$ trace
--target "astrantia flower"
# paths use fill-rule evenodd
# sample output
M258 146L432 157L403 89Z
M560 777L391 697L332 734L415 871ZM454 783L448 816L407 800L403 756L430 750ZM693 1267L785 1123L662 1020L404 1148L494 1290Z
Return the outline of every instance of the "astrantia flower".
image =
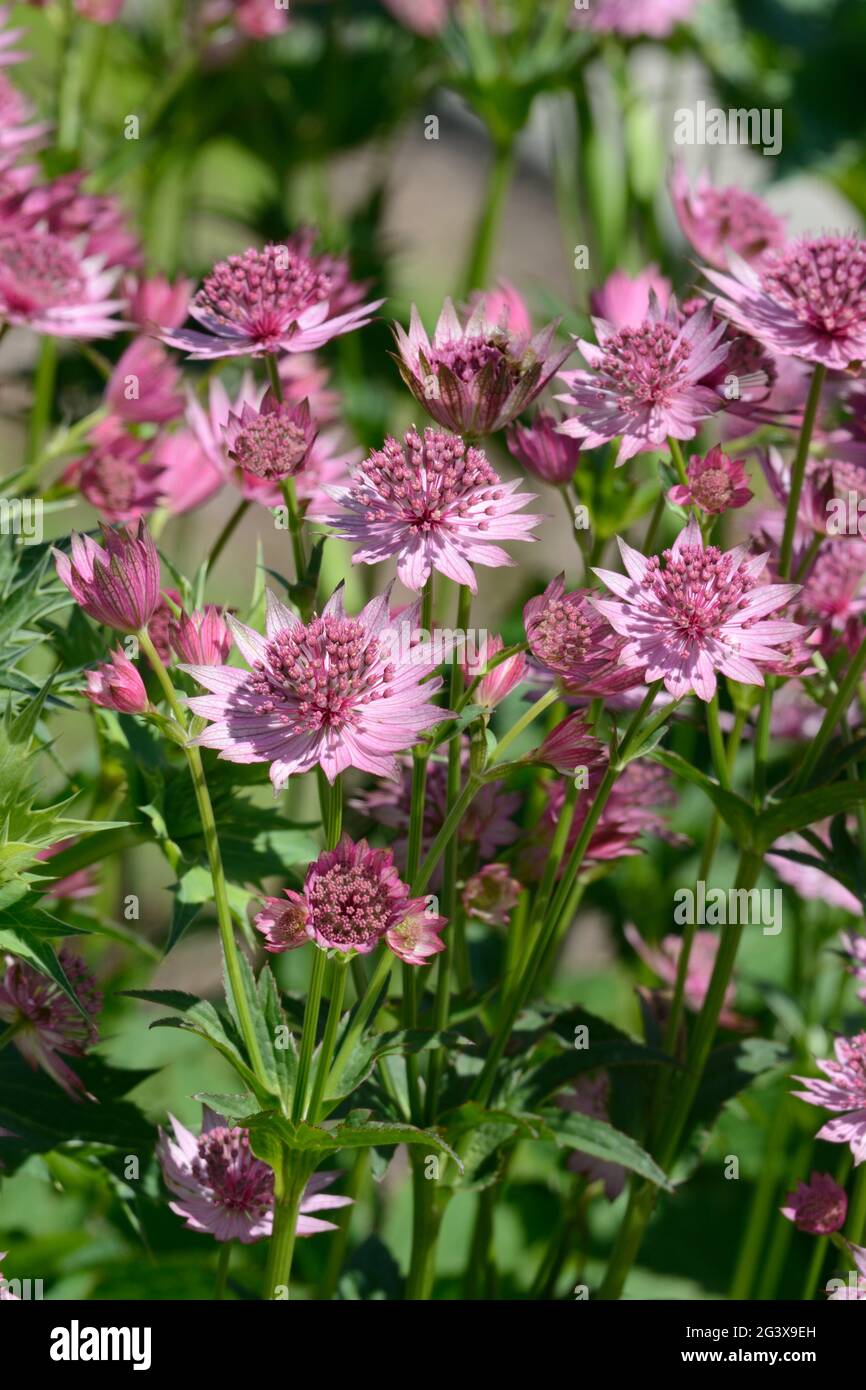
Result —
M143 713L148 707L147 693L138 671L129 659L121 651L113 651L111 655L111 661L87 672L87 697L97 706L125 713Z
M620 666L619 659L624 644L598 610L589 590L565 591L564 573L548 583L544 593L529 600L523 610L524 626L532 655L544 668L559 677L566 690L593 695L609 694L641 683L641 672Z
M385 940L388 947L404 964L417 965L429 964L434 955L446 949L445 942L441 940L440 933L447 922L446 918L431 911L430 901L425 898L409 900L401 911L400 920L386 931Z
M784 224L758 196L735 186L715 188L705 173L701 173L692 189L683 165L676 163L671 178L671 196L675 212L684 236L701 257L715 267L726 271L729 262L728 253L733 252L747 262L755 260L766 252L783 246L787 238Z
M71 537L71 557L56 549L52 549L58 575L80 607L96 621L123 632L135 632L146 626L160 602L160 573L159 558L154 541L141 521L136 532L103 527L103 546L90 537L73 533Z
M468 917L490 925L507 926L511 912L518 902L522 886L518 880L513 878L507 865L503 863L492 863L485 866L467 880L461 896L462 905Z
M9 219L22 228L43 229L71 245L77 246L81 254L105 269L137 269L143 259L137 236L130 230L120 203L113 196L88 193L82 186L87 176L84 170L73 170L49 181L24 188L17 196L4 200L1 211L4 219Z
M455 433L476 437L495 433L515 419L539 395L572 351L572 347L552 349L558 322L551 323L531 339L490 320L485 297L481 297L463 325L451 300L446 299L431 342L413 304L408 336L400 325L395 325L401 375L413 396L439 424Z
M265 937L264 950L277 954L307 945L310 939L306 929L306 908L303 897L293 890L284 890L284 898L267 897L263 901L263 907L254 917L254 925Z
M102 270L98 260L82 256L71 242L48 231L0 224L0 317L12 325L26 327L38 333L64 337L86 338L108 337L124 326L112 316L123 306L123 299L109 297L115 278L115 272Z
M137 338L123 353L113 369L106 388L106 402L111 411L119 418L132 423L162 423L175 418L183 412L184 400L179 390L180 376L176 366L159 343L147 338Z
M481 677L472 695L472 703L492 711L525 678L526 666L525 652L518 652L495 665L491 670L487 672L487 667L504 648L503 638L495 635L484 639L479 651L472 657L464 657L462 667L465 683L469 686L477 677Z
M610 1078L606 1070L579 1076L569 1091L558 1094L555 1102L561 1109L609 1123ZM615 1200L623 1190L627 1173L623 1166L577 1150L570 1153L568 1161L569 1169L584 1176L588 1182L602 1181L605 1197L610 1201Z
M515 286L505 279L501 279L496 290L484 293L476 290L471 297L469 306L472 311L483 301L485 315L489 323L494 324L518 336L531 337L532 329L530 313L525 300Z
M783 248L767 254L757 265L751 266L739 258L731 257L730 273L708 270L704 273L723 294L715 302L717 311L773 350L841 371L866 357L866 242L854 236L830 236L793 241Z
M813 1171L809 1182L799 1182L795 1190L786 1197L786 1205L780 1209L782 1214L794 1223L798 1230L815 1235L828 1235L841 1230L846 1221L848 1204L845 1190L829 1175Z
M181 661L198 665L225 665L233 642L231 633L225 622L223 609L208 603L203 610L195 610L190 614L183 611L178 619L171 615L169 622L169 638L171 646Z
M165 1183L176 1199L170 1203L171 1211L184 1218L187 1228L212 1235L217 1241L249 1244L270 1236L273 1223L273 1169L252 1154L247 1129L226 1125L222 1118L205 1108L202 1134L197 1137L170 1115L173 1136L161 1130L157 1151ZM319 1172L309 1180L302 1198L295 1232L300 1237L334 1229L333 1223L311 1216L311 1212L351 1205L352 1198L320 1195L339 1175L335 1172Z
M405 586L419 592L434 569L477 593L473 564L495 567L514 563L496 541L533 538L527 535L543 518L514 515L535 496L519 491L520 481L503 483L482 452L457 436L426 428L423 437L413 428L405 434L403 444L391 437L357 469L352 485L332 493L340 506L329 519L340 537L361 546L353 554L353 562L374 564L396 555L398 576Z
M596 605L616 631L628 639L619 659L625 666L644 667L647 684L661 679L674 698L694 691L702 701L710 701L716 692L717 671L745 684L764 685L761 665L773 660L781 643L796 641L802 630L797 623L764 618L785 605L800 590L798 585L758 583L767 562L767 554L748 559L745 545L724 553L714 546L705 547L699 526L693 517L664 555L647 558L620 539L619 546L628 577L600 569L594 571L617 596L615 600L596 599Z
M656 265L651 265L633 277L621 269L614 270L600 288L591 292L590 299L592 314L618 329L628 327L637 328L646 320L650 306L650 296L654 293L662 311L666 308L672 292L670 281L663 276Z
M180 278L172 284L165 276L158 274L151 277L139 278L129 289L128 316L143 330L177 328L185 320L194 285L191 281Z
M371 850L365 840L355 843L344 834L335 850L323 852L308 868L304 884L303 895L287 894L297 905L304 904L306 933L321 949L366 954L373 950L385 934L402 920L409 906L409 890L400 878L390 849Z
M9 151L14 157L26 146L33 146L36 142L40 142L50 128L49 123L33 121L33 109L23 94L0 72L0 150L6 155Z
M663 448L669 436L683 441L694 437L702 421L722 408L723 403L715 392L700 382L727 358L729 347L721 341L725 331L724 323L714 324L710 305L683 322L673 298L664 313L652 295L648 316L639 327L618 330L601 319L593 320L599 346L579 340L580 351L591 369L559 373L571 393L558 398L582 413L563 422L562 431L581 440L584 448L592 449L621 436L616 462L619 466L638 453Z
M710 931L697 931L694 936L688 962L684 991L684 1001L687 1008L696 1013L700 1012L706 998L713 972L721 937ZM683 947L683 938L674 934L666 935L655 947L646 943L632 923L627 923L623 928L627 941L654 973L671 989L675 986L680 955ZM736 988L732 981L726 989L723 1008L719 1016L720 1025L728 1029L741 1030L748 1021L733 1011Z
M686 469L687 485L678 484L669 490L668 497L671 502L682 507L693 505L708 513L716 515L745 506L754 495L748 486L748 477L742 459L730 459L718 444L704 456L692 455Z
M345 615L342 590L337 591L319 615L306 625L269 592L265 637L232 618L228 620L238 646L253 670L197 665L182 667L212 694L189 700L193 712L212 721L196 742L220 750L221 758L240 763L268 762L275 790L283 788L289 776L320 766L330 781L350 765L378 776L397 777L396 754L415 746L421 734L445 715L430 702L442 687L441 677L430 678L434 663L394 653L382 637L390 623L387 594L370 602L356 618Z
M817 1064L827 1079L794 1076L794 1080L803 1082L807 1089L793 1094L809 1103L838 1113L838 1117L830 1120L818 1132L816 1137L831 1142L849 1144L856 1166L866 1159L866 1032L860 1032L851 1039L837 1038L834 1044L835 1059L818 1060Z
M688 18L697 4L697 0L592 0L588 7L572 9L570 22L578 27L588 27L596 32L613 32L625 37L667 37L678 23Z
M558 417L551 412L540 410L530 427L517 423L508 430L506 440L509 451L513 457L538 478L552 485L560 486L571 481L580 459L580 443L562 434Z
M437 34L445 27L454 0L382 0L386 7L400 22L415 32L425 37L431 37Z
M76 900L91 897L99 890L93 866L88 866L62 877L47 881L44 891L46 895L60 900ZM74 837L68 837L39 851L35 858L40 861L47 861L71 847L75 842Z
M311 417L309 403L304 401L297 405L279 402L269 388L258 407L243 403L240 414L230 413L225 429L224 444L230 458L243 472L272 483L281 481L299 472L303 467L316 437L316 427Z
M383 300L360 305L343 263L312 254L307 237L297 237L286 243L268 244L261 250L250 249L216 264L190 303L190 314L205 331L177 329L162 333L164 342L188 352L194 360L285 352L305 352L317 349L335 337L366 325Z
M78 489L82 495L100 514L103 519L113 522L134 522L157 507L161 495L163 468L149 460L150 442L128 433L119 419L113 416L101 421L91 433L92 448L89 453L74 461L62 474L62 482Z
M533 756L534 761L551 767L563 775L572 776L580 769L603 768L607 761L607 749L592 733L586 721L586 716L581 710L570 715L547 734Z
M11 1041L32 1068L45 1070L69 1096L76 1100L86 1093L83 1082L62 1059L61 1054L80 1058L99 1039L94 1019L102 1008L102 996L96 986L94 977L77 954L64 945L58 953L60 963L83 1009L84 1014L54 980L38 972L16 957L6 956L5 972L0 975L0 1021L13 1029Z

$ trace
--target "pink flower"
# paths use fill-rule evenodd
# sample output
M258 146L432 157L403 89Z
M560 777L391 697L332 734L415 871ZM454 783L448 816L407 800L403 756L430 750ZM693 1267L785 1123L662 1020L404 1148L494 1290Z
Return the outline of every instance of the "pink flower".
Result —
M813 1171L809 1182L799 1182L795 1190L786 1197L786 1205L779 1209L785 1217L793 1222L798 1230L815 1235L829 1235L842 1229L846 1221L848 1204L845 1190L829 1175Z
M475 290L470 300L470 310L475 308L484 300L484 312L489 323L497 325L518 337L522 336L528 339L532 336L532 327L530 314L526 302L513 284L503 278L499 282L498 288L485 294Z
M405 906L401 920L387 930L385 936L387 946L403 963L411 965L422 965L430 963L433 956L446 949L445 942L441 940L440 934L447 921L445 917L431 912L429 900L425 898L409 899Z
M571 481L579 462L580 454L580 443L562 434L557 416L550 412L539 410L531 426L522 425L518 422L509 428L506 438L508 448L513 457L538 478L552 485L560 486Z
M688 18L697 4L697 0L590 0L590 7L582 9L576 8L572 11L571 22L577 27L586 26L597 32L613 32L625 37L667 37L679 22Z
M110 195L96 195L81 190L87 174L82 170L73 170L47 182L23 189L18 195L5 200L2 209L3 215L20 228L42 229L77 249L85 259L93 259L100 269L138 268L142 259L141 246L127 225L123 211L116 198Z
M465 683L469 686L477 677L481 677L472 696L472 703L490 710L494 708L524 680L526 671L526 657L523 652L519 652L501 662L488 672L487 666L504 648L503 639L497 635L485 639L479 652L472 657L464 657L462 666Z
M626 667L645 667L646 684L662 679L668 692L677 699L692 690L701 700L710 701L716 692L717 671L745 684L764 685L761 665L773 660L779 644L796 640L802 630L798 624L779 620L764 621L766 615L784 606L799 590L799 585L758 583L767 563L767 554L748 559L745 545L726 552L704 544L698 523L692 518L663 557L646 558L620 539L619 546L628 577L600 569L594 571L617 596L616 600L596 599L596 605L618 633L629 639L619 658Z
M222 471L213 458L208 455L193 430L183 429L175 433L160 435L155 442L151 458L161 468L159 505L164 506L172 515L179 515L201 506L220 490L225 480Z
M359 290L349 282L345 263L311 253L309 238L301 235L283 243L266 245L262 250L250 249L216 264L190 303L190 314L206 331L174 329L161 334L164 342L187 352L195 360L286 352L305 352L317 349L335 337L364 326L384 300L358 305Z
M235 0L233 19L239 31L249 38L259 40L274 36L285 31L289 24L289 7L288 0L262 0Z
M356 618L345 615L342 590L338 589L319 616L306 625L272 595L268 595L266 637L231 618L229 624L241 653L254 669L248 672L234 668L197 665L183 667L212 694L190 700L191 710L212 722L196 742L220 750L221 758L240 763L268 762L275 790L284 786L289 776L320 766L331 782L347 767L354 766L378 776L397 777L395 754L415 746L422 732L446 716L430 702L442 687L441 677L430 678L434 663L392 653L384 637L389 625L388 594L371 601Z
M799 897L840 908L859 917L863 912L863 907L859 899L834 877L814 866L796 862L779 853L771 853L765 855L766 863L772 867L780 879L794 889ZM791 833L782 836L774 842L772 849L776 851L787 850L815 856L815 849L802 835ZM830 848L829 821L814 825L810 829Z
M660 271L656 265L652 264L632 278L627 272L617 269L612 272L599 290L593 291L590 296L590 304L593 315L604 320L616 329L629 328L639 328L645 321L649 312L651 295L654 294L661 309L665 310L670 299L672 291L671 283Z
M129 714L144 713L148 707L147 693L138 671L129 659L121 651L113 651L109 662L87 672L87 697L97 706Z
M730 274L709 270L704 273L723 294L716 301L716 310L773 350L841 371L866 357L866 242L854 236L830 236L798 240L766 255L753 267L737 257L730 257Z
M570 715L547 734L533 756L533 761L550 766L564 776L574 776L578 769L604 769L607 763L607 749L593 735L586 722L586 716L581 710Z
M28 55L14 49L14 45L26 32L24 28L6 29L10 14L10 5L0 5L0 66L12 65L26 60Z
M26 147L31 147L42 142L50 127L47 122L33 121L34 110L24 95L0 72L0 149L7 157L14 158Z
M579 1076L570 1091L558 1094L556 1102L561 1109L609 1123L610 1078L606 1070ZM604 1187L604 1194L609 1201L615 1200L625 1187L626 1169L621 1165L578 1151L572 1151L568 1159L569 1170L584 1175L588 1182L601 1181Z
M863 988L858 990L858 998L866 1004L866 936L861 932L852 932L841 933L841 941L843 949L848 958L848 971ZM861 906L858 902L858 913Z
M78 955L63 945L58 954L60 963L84 1011L80 1010L54 980L40 973L13 956L6 956L5 973L0 978L0 1020L15 1030L10 1040L33 1069L42 1068L73 1100L87 1094L81 1080L63 1060L61 1054L80 1058L99 1039L94 1019L102 1007L102 996L96 987L95 979Z
M71 242L49 231L0 224L0 316L12 325L26 327L38 333L62 337L88 338L109 337L124 326L113 316L123 303L122 299L108 297L116 274L103 271L96 259L82 257Z
M729 346L721 341L725 331L723 323L714 325L710 306L682 322L674 298L664 313L652 295L648 316L640 327L617 329L601 319L593 320L600 346L579 340L580 351L591 369L559 373L571 393L557 398L579 410L581 415L565 420L562 431L581 440L585 449L596 448L620 436L617 467L638 453L663 448L669 436L683 441L694 437L702 421L722 408L723 401L701 381L728 356Z
M58 575L79 606L96 621L123 632L135 632L146 626L160 602L159 558L153 539L141 521L136 532L103 527L103 547L90 537L73 533L71 539L71 557L56 549L52 549Z
M513 515L535 497L519 491L520 481L503 483L483 452L453 435L427 428L422 438L414 428L405 433L403 444L391 437L362 463L349 487L332 492L340 508L329 519L340 537L360 545L353 555L354 563L374 564L396 555L398 576L406 587L419 592L434 569L477 593L473 564L495 567L514 563L495 541L533 538L527 533L541 522L542 517Z
M835 1059L818 1060L817 1065L828 1079L794 1076L794 1080L803 1082L807 1089L793 1094L809 1103L838 1113L838 1117L830 1120L818 1131L816 1137L831 1142L849 1144L856 1166L866 1159L866 1032L861 1032L850 1039L839 1037L834 1044Z
M697 931L694 937L688 963L684 991L684 1000L687 1008L696 1013L700 1012L707 994L714 968L720 940L717 934L707 931ZM624 933L628 942L650 969L672 990L676 982L679 959L683 944L682 938L672 934L664 936L656 947L650 946L642 938L634 925L625 923ZM733 1010L736 987L732 982L726 989L723 1008L719 1018L722 1027L740 1032L748 1022Z
M93 447L82 459L74 461L63 473L62 482L79 489L84 498L107 520L114 522L135 522L158 505L162 487L162 470L159 465L146 461L150 442L127 433L117 417L108 417L95 427L91 436Z
M433 37L444 29L454 0L382 0L386 7L402 24L425 37Z
M522 889L520 882L511 876L508 866L503 863L492 863L485 866L467 880L461 896L461 901L467 916L490 925L508 926L511 912L517 903Z
M316 437L316 427L311 418L309 403L305 400L296 406L278 401L269 388L258 408L244 402L239 415L230 413L225 430L224 445L229 457L243 473L273 484L295 475L304 467Z
M180 377L177 368L159 343L147 338L138 338L124 351L111 373L106 389L106 401L110 409L119 417L128 422L164 423L183 413L184 401L179 391Z
M524 626L532 655L541 666L558 677L567 691L593 695L609 694L641 684L643 677L640 671L622 667L619 662L621 652L625 644L598 610L590 590L565 591L564 574L560 574L548 584L542 595L529 599L523 610Z
M183 279L176 280L173 285L165 276L158 274L151 277L141 277L129 292L129 316L142 331L155 328L170 329L179 327L187 316L189 303L194 287L191 281Z
M743 459L732 460L717 445L704 456L692 455L686 469L688 485L677 484L669 490L668 497L671 502L682 507L695 506L708 513L716 515L745 506L754 495L749 488Z
M178 619L171 615L169 622L169 636L171 645L180 660L192 664L210 666L221 666L227 662L232 643L231 633L224 619L224 610L213 604L206 604L203 610L195 610L190 614L183 611Z
M113 22L119 17L123 4L123 0L75 0L75 6L77 11L82 17L103 25L107 25Z
M684 235L696 252L711 265L722 270L728 269L730 251L747 262L754 261L768 251L782 247L787 240L783 220L776 216L761 198L752 193L733 186L718 189L713 187L707 175L702 172L692 189L683 165L678 162L674 167L671 178L671 196L676 215Z
M292 890L284 890L285 898L266 897L263 901L263 908L254 917L254 925L265 937L264 949L268 952L278 954L307 945L310 939L306 929L307 912L303 897Z
M395 326L401 376L414 397L440 425L457 433L475 437L492 434L510 424L541 393L573 348L551 349L559 322L551 323L532 339L491 320L485 296L480 297L463 326L451 300L446 299L431 342L413 304L408 336L400 325Z
M173 1135L160 1131L157 1153L166 1185L176 1199L169 1204L172 1211L184 1218L187 1228L212 1235L217 1241L249 1244L270 1236L273 1222L273 1169L252 1154L247 1129L226 1125L221 1118L205 1107L202 1134L197 1137L170 1115ZM320 1195L338 1176L337 1172L317 1172L306 1185L295 1233L302 1237L333 1229L333 1223L310 1216L310 1212L350 1205L352 1198Z
M387 933L403 926L407 915L423 915L424 900L411 900L407 885L401 881L390 849L371 850L365 840L354 843L345 833L335 850L323 852L308 868L302 895L287 889L286 896L293 905L303 911L307 936L321 949L363 954L371 953ZM404 941L398 930L395 940L401 945L404 960L413 955L426 934L420 923L408 923L408 940ZM434 917L429 920L440 928L445 919ZM441 943L435 943L433 950L442 949Z
M45 895L59 900L77 900L93 896L99 890L93 867L89 866L57 879L48 881L44 889ZM35 858L40 861L47 861L73 845L75 841L73 837L68 837L39 851Z

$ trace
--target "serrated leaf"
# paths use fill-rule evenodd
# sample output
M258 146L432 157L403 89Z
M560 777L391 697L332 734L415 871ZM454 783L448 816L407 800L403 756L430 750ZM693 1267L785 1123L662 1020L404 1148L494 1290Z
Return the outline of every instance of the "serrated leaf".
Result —
M638 1142L606 1122L591 1116L562 1110L544 1112L543 1118L556 1142L560 1145L624 1167L669 1192L674 1190L671 1182L663 1171Z

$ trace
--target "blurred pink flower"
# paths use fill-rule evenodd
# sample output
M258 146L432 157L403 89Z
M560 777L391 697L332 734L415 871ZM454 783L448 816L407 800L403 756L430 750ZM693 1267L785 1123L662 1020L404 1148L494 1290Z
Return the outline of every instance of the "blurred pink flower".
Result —
M753 261L768 251L782 247L787 240L784 223L757 195L736 187L714 188L707 174L703 172L691 188L684 166L677 161L671 174L671 196L675 212L684 235L695 251L712 266L725 271L729 265L728 252L732 251L746 261Z
M160 602L160 564L156 547L144 523L140 522L136 532L103 527L103 546L89 536L71 535L71 556L52 548L58 575L80 607L96 621L123 632L135 632L146 626Z
M699 0L589 0L589 4L572 9L572 23L577 27L587 27L597 32L613 32L625 37L667 37L678 23L690 17Z
M398 365L405 384L422 407L444 428L472 437L490 435L510 424L541 393L573 349L552 347L559 321L550 324L534 337L512 331L491 319L487 296L480 296L463 324L451 300L446 298L431 342L413 304L408 335L398 323L394 327L399 354Z
M486 865L466 881L461 897L462 906L468 917L490 925L508 926L511 912L517 903L522 889L520 882L511 876L508 866L503 863L491 863Z
M14 45L24 36L27 31L23 28L10 29L6 27L10 17L11 6L3 3L0 7L0 67L16 64L26 60L27 54L15 49Z
M141 277L128 287L129 303L129 316L142 331L156 328L170 329L179 327L186 319L189 303L194 287L193 282L180 278L172 284L165 275L157 274L151 277Z
M122 298L109 298L116 272L102 270L100 260L82 256L71 241L47 230L0 222L0 316L12 325L26 327L38 333L59 337L92 338L109 337L124 326L112 316L124 305Z
M599 345L579 340L580 350L590 369L559 373L571 392L557 398L581 412L563 422L562 431L581 440L583 449L592 449L620 438L616 462L618 467L638 453L664 448L669 436L683 441L695 437L701 422L724 407L718 395L701 381L728 357L729 346L721 341L725 331L723 323L714 325L710 305L683 322L673 298L664 313L652 294L648 316L639 327L618 329L600 319L593 320Z
M105 663L87 672L87 697L97 706L129 714L144 713L148 707L147 693L138 671L129 659L117 649L110 654L110 663Z
M5 198L0 208L0 220L10 222L21 229L44 230L61 239L85 259L93 259L101 270L137 269L142 259L141 247L135 234L130 230L120 203L114 196L88 193L81 187L87 176L84 170L74 170L43 183L28 187L16 195Z
M206 331L171 329L160 334L164 342L187 352L194 361L224 357L312 351L335 337L364 326L384 300L358 305L364 287L351 284L345 262L312 254L310 237L303 233L286 242L266 245L262 250L250 249L217 263L191 301L189 313Z
M704 456L692 455L686 469L688 485L677 484L669 490L668 497L671 502L682 507L693 505L710 514L719 515L731 509L738 509L746 505L754 495L748 487L748 477L742 459L730 459L718 444Z
M344 612L342 588L337 590L320 614L305 625L270 592L267 601L266 637L234 619L228 619L235 641L252 670L201 665L183 666L211 694L190 699L190 709L212 722L195 742L219 750L221 758L240 763L268 762L275 791L283 788L290 776L320 766L330 782L351 765L378 776L397 777L396 754L412 747L445 713L430 703L442 686L441 677L430 677L435 664L394 653L383 637L389 626L388 593L371 601L356 618Z
M487 292L475 291L470 300L470 312L480 305L488 323L496 326L518 337L532 338L532 327L530 313L525 301L519 291L507 280L501 279L496 290Z
M124 351L113 369L106 388L106 402L115 415L127 422L163 423L175 418L183 412L184 400L180 392L180 375L176 366L159 343L144 337L134 340Z
M827 1122L816 1134L816 1138L849 1145L856 1167L866 1159L866 1032L862 1031L850 1039L839 1037L834 1042L835 1059L818 1060L817 1065L828 1079L793 1076L794 1080L802 1082L806 1087L805 1091L791 1093L810 1104L838 1112L838 1116Z
M768 555L748 558L745 545L724 553L714 546L705 546L698 523L692 518L663 557L646 558L619 538L619 546L628 577L601 568L594 571L616 596L616 600L596 599L596 607L628 641L619 658L625 666L644 667L646 684L662 679L669 693L678 698L692 691L701 699L709 702L716 692L717 671L745 684L764 685L761 665L774 659L780 643L794 641L802 631L798 624L775 619L767 621L765 616L786 605L799 591L799 585L758 583Z
M1 1270L0 1272L0 1301L21 1301L19 1296L13 1293ZM7 1252L0 1252L0 1263L6 1258ZM0 1135L7 1133L6 1131L0 1131Z
M661 309L666 310L672 291L671 283L653 263L633 277L619 268L611 273L600 289L593 291L590 296L590 304L593 315L604 320L616 329L629 328L639 328L647 318L650 306L650 295L654 294Z
M811 1234L825 1236L841 1230L846 1221L848 1205L847 1196L844 1189L829 1175L813 1171L809 1182L799 1182L795 1190L786 1197L786 1205L780 1209L782 1214L794 1223L798 1230Z
M846 1242L847 1247L859 1273L859 1277L855 1281L850 1274L846 1283L837 1286L828 1296L828 1301L866 1301L866 1248ZM828 1281L828 1289L832 1281Z
M58 879L46 880L45 895L59 900L77 900L93 896L99 890L93 866L89 866L83 869L75 871ZM68 837L39 851L36 856L37 860L46 862L70 847L75 843L74 837Z
M455 0L383 0L385 7L404 25L424 37L432 37L439 33L446 25Z
M82 17L97 23L105 25L112 23L119 17L125 0L75 0L75 8Z
M606 1070L579 1076L569 1091L556 1095L556 1103L561 1109L609 1123L610 1078ZM569 1169L584 1176L588 1182L601 1181L604 1187L604 1194L609 1201L615 1200L624 1189L627 1172L623 1166L576 1150L571 1152L567 1161Z
M58 959L83 1009L84 1014L55 981L11 955L5 958L5 972L0 977L0 1020L13 1029L11 1041L32 1068L42 1068L73 1100L88 1094L81 1080L62 1059L62 1055L81 1058L99 1038L94 1020L102 1006L102 995L96 987L95 979L79 956L64 944L58 953Z
M155 441L151 460L161 468L160 489L160 503L173 515L179 515L194 509L208 501L224 484L225 479L222 471L204 449L195 433L188 428L175 433L162 435Z
M687 1008L696 1013L701 1010L708 991L721 938L715 933L708 931L697 931L694 936L686 973L684 1000ZM683 944L683 938L673 934L667 935L654 947L646 943L632 923L625 923L624 933L628 942L645 963L668 987L673 988L676 982L679 959ZM724 1027L738 1032L750 1023L733 1010L736 988L733 982L727 986L719 1022Z
M866 1003L866 933L852 931L841 933L841 942L843 950L848 959L847 964L848 971L862 988L858 990L858 997L862 1003ZM858 913L861 906L858 902Z
M502 482L483 452L456 436L428 428L422 436L414 428L406 432L403 443L390 437L362 463L349 486L332 491L338 505L328 520L341 538L360 546L353 553L353 563L375 564L396 555L399 580L409 589L420 592L434 569L477 593L473 564L495 567L514 563L496 541L534 539L527 534L543 520L540 516L515 516L535 495L519 492L520 481Z
M735 255L730 258L730 274L707 269L706 276L723 293L715 302L716 311L773 350L841 371L866 357L866 242L854 236L830 235L812 239L801 238L765 255L758 264L750 265Z
M842 909L859 917L863 912L863 907L858 898L836 879L819 868L789 859L778 853L768 852L765 856L766 863L772 867L780 879L794 889L799 897ZM815 856L815 847L799 834L790 833L782 836L773 843L772 850L787 850ZM829 822L824 821L809 828L830 848Z
M50 129L49 123L33 121L34 110L24 95L0 72L0 151L15 157L26 147L31 147L40 142ZM22 190L12 191L13 198ZM29 181L24 183L23 188L29 187ZM8 197L11 190L4 190Z
M126 432L117 417L107 417L95 427L91 435L92 449L82 459L74 461L63 473L62 482L77 488L85 499L99 512L102 519L114 522L135 522L158 505L161 492L162 469L158 465L146 461L150 443Z
M517 422L508 429L506 439L510 454L535 476L551 485L560 486L571 481L580 460L580 443L566 436L561 432L559 419L551 412L539 410L530 426Z
M247 37L258 40L274 36L285 31L290 22L289 7L289 0L234 0L233 20L239 31Z
M524 680L527 665L525 653L520 652L502 661L487 673L487 665L505 648L502 637L495 635L484 640L479 651L471 656L465 654L461 664L465 683L469 686L477 677L481 677L471 697L472 703L490 710L494 708Z

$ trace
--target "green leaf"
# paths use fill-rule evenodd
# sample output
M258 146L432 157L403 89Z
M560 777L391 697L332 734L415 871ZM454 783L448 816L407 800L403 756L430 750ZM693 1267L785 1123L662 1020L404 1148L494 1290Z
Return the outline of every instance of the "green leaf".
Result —
M24 960L37 971L53 980L63 992L75 1005L86 1019L90 1017L79 1001L52 947L25 927L15 925L17 918L17 909L7 909L3 916L13 924L0 928L0 952L6 951Z
M260 1102L252 1092L247 1091L239 1094L229 1093L194 1093L193 1098L228 1120L241 1121L261 1112Z
M757 814L747 801L732 791L726 791L720 785L692 766L676 752L656 748L649 756L677 776L698 786L712 802L731 830L740 849L756 849L757 828L759 821L763 832L765 812Z
M829 816L852 810L866 801L866 783L847 780L828 786L817 787L765 808L758 819L754 840L754 847L762 852L771 846L776 839L787 833L803 829Z
M452 1050L460 1046L474 1046L454 1030L431 1032L420 1030L403 1030L371 1034L359 1041L343 1067L334 1089L327 1092L325 1100L331 1102L348 1096L366 1080L381 1057L394 1054L416 1054L427 1050L446 1047Z
M405 1144L425 1144L452 1158L461 1170L463 1165L457 1154L441 1136L433 1131L398 1122L381 1122L359 1117L362 1112L353 1112L344 1120L322 1125L313 1125L305 1121L294 1123L273 1112L267 1112L249 1121L251 1134L265 1131L290 1149L310 1155L332 1153L341 1150Z
M543 1119L552 1136L560 1146L585 1153L608 1162L619 1164L667 1191L673 1191L673 1186L665 1174L648 1153L633 1139L606 1122L591 1116L560 1110L544 1112Z

